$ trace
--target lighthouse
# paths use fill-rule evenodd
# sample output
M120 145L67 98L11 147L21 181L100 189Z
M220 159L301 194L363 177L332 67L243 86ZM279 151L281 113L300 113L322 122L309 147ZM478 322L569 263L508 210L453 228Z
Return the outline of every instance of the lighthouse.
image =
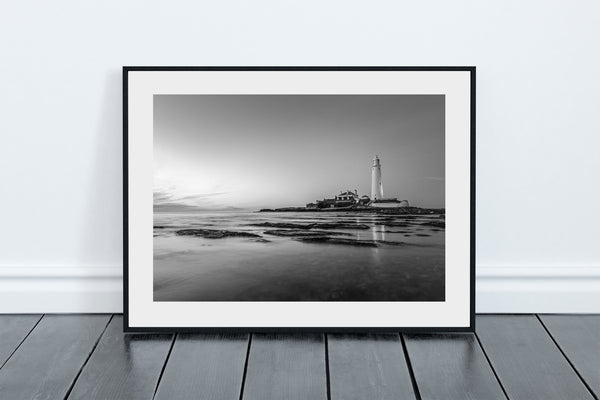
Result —
M381 173L381 166L380 161L377 155L376 155L373 161L372 170L371 198L371 200L379 200L383 198L383 193Z

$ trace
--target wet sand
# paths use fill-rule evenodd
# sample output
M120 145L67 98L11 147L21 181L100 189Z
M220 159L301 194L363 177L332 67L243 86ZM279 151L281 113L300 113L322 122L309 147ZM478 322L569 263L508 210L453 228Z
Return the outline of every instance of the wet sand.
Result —
M212 213L156 213L154 224L154 301L444 301L445 272L444 219L437 215L402 216L350 212L330 213L276 213L218 212Z

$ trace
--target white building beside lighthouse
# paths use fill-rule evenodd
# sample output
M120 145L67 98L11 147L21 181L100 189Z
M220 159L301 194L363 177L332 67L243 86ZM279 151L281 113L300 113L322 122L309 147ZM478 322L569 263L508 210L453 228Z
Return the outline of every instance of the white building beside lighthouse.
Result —
M376 155L373 161L372 170L371 195L371 200L381 200L383 197L383 192L381 170L381 166L380 161L377 155Z
M383 198L383 190L381 166L381 162L377 154L373 160L371 179L371 197L364 195L359 197L357 189L351 190L341 191L340 194L334 196L334 198L324 198L311 203L306 204L306 209L320 209L331 208L350 209L358 207L362 209L370 207L377 208L392 208L409 207L408 200L399 200L396 198Z

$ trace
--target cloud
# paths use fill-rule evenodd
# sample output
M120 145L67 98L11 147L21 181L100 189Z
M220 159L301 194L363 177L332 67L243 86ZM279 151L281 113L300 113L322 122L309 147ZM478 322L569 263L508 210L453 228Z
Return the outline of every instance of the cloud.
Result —
M172 195L169 193L162 191L154 191L153 194L153 198L154 204L167 202L172 200Z
M215 193L211 193L197 194L182 196L178 198L178 201L199 201L212 199L223 195L227 194L227 192L217 192Z
M427 180L438 181L445 181L445 178L443 177L424 177L423 179Z
M237 208L227 206L219 198L228 193L226 192L203 193L179 195L172 190L159 189L155 189L153 193L153 202L155 211L168 211L175 212L190 211L213 210L233 210Z
M154 204L153 208L155 212L187 212L210 211L230 211L241 210L234 207L223 207L216 206L208 207L192 206L179 203L163 203L161 204Z

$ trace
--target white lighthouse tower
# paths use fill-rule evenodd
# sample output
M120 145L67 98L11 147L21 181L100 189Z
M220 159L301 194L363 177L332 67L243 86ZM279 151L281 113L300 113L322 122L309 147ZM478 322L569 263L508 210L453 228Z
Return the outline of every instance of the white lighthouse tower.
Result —
M383 193L381 173L381 166L380 161L377 155L376 155L373 161L372 172L371 198L371 200L381 200L383 197Z

